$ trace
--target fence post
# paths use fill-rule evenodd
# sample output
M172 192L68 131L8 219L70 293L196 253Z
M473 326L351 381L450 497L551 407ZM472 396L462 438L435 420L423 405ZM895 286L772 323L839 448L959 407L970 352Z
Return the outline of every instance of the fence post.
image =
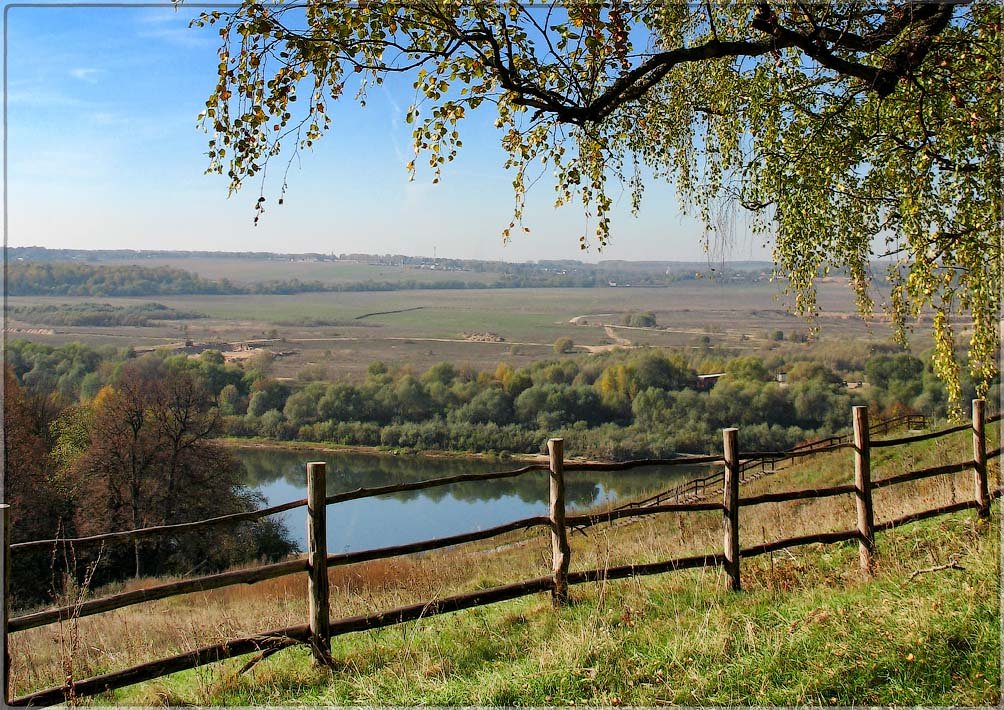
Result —
M0 560L2 567L0 574L0 592L2 596L0 603L0 633L2 633L2 660L0 660L0 691L3 695L0 699L0 705L6 708L11 697L9 690L10 683L9 674L10 663L8 627L9 609L10 540L11 518L10 505L0 503Z
M723 445L725 464L723 491L724 509L723 513L725 569L729 577L729 589L733 591L741 591L740 574L739 516L739 483L740 479L737 428L725 428L723 432Z
M570 552L565 524L565 489L563 473L563 438L548 439L547 445L549 456L549 515L551 523L552 556L553 566L553 580L552 599L556 606L566 603L568 599L567 573L569 568Z
M326 527L326 464L322 462L311 462L306 464L307 490L307 553L308 575L308 607L312 652L317 663L330 664L329 585L327 568Z
M857 520L859 536L859 557L861 570L869 574L873 573L875 564L875 545L870 463L870 433L867 406L856 406L852 408Z
M985 399L973 399L972 404L972 419L975 495L976 499L978 516L983 519L990 519L990 506L989 487L987 475L987 461L985 423Z

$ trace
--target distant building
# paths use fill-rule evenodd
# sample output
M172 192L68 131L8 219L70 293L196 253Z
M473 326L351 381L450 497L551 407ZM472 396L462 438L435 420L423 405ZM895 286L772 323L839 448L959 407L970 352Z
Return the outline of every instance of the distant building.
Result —
M787 376L786 372L781 371L776 374L776 382L783 384L787 383Z
M718 373L698 375L697 378L697 389L701 391L711 389L717 382L719 378L727 373Z

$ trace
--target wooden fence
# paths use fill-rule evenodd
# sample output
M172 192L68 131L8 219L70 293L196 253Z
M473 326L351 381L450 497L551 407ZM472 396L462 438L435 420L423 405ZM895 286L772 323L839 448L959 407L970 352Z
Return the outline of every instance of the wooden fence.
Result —
M785 464L794 464L808 457L850 447L853 435L847 434L805 442L780 452L745 452L739 467L740 482L752 482L766 475L775 474ZM689 480L640 500L631 501L621 504L618 508L640 507L659 504L666 501L687 502L706 499L710 495L722 492L725 478L725 470L720 470L708 476ZM931 423L927 416L918 414L908 414L880 420L869 426L870 435L886 434L898 428L915 429L927 429Z
M7 634L173 596L301 573L307 573L308 623L230 640L162 659L13 698L10 705L45 706L94 695L210 663L255 652L267 654L295 644L308 644L317 662L328 663L332 637L549 591L556 606L566 602L570 585L710 566L723 566L730 590L741 590L741 560L785 548L811 544L858 540L862 570L873 571L876 533L909 522L971 508L986 519L992 501L1000 497L1001 490L989 491L986 461L1001 454L1001 449L987 452L985 426L1001 416L986 418L983 400L973 400L973 422L938 431L892 439L873 440L866 407L853 408L853 440L817 444L811 453L853 448L854 484L740 497L740 479L749 462L806 455L805 451L739 453L737 428L723 429L724 455L605 463L565 463L562 438L548 441L549 460L509 471L458 475L410 483L367 488L325 496L325 463L307 463L307 498L251 512L228 515L200 521L103 534L69 540L50 539L9 544L10 507L0 505L0 543L5 573L11 553L61 544L85 545L111 541L133 540L250 520L306 506L307 510L307 548L305 557L249 569L214 574L83 601L78 604L8 618L6 573L0 615L5 651L2 667L4 700L9 698L9 666ZM546 527L552 550L552 570L547 576L358 616L333 620L329 619L328 567L440 549L535 527ZM326 506L354 499L429 488L469 481L504 479L544 470L549 472L549 514L518 520L488 529L378 549L336 554L326 552ZM569 571L568 529L580 529L621 519L668 513L687 513L720 510L724 529L722 552L583 571ZM602 513L567 515L565 505L565 472L591 470L614 471L649 466L669 466L724 462L722 502L649 501L648 505L616 508ZM856 495L857 523L853 529L794 537L742 549L740 509L745 506L845 495ZM871 492L879 488L972 469L973 498L875 525ZM870 468L870 448L904 445L971 429L974 458L959 463L917 470L873 481Z

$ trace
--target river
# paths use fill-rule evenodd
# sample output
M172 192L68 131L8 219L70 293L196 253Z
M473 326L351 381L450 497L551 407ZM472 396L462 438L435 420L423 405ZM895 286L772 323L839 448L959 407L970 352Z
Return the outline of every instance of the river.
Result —
M548 483L546 471L534 471L515 478L457 484L344 502L327 507L327 542L329 553L355 551L480 530L521 518L547 514ZM305 450L234 449L235 455L246 465L248 486L265 496L267 506L306 497L305 463L314 460L327 462L327 495L359 488L416 481L451 475L515 469L524 464L512 461L348 453ZM566 472L566 506L572 511L639 497L709 473L708 466L651 467L621 472ZM294 540L304 549L306 508L299 508L281 515Z

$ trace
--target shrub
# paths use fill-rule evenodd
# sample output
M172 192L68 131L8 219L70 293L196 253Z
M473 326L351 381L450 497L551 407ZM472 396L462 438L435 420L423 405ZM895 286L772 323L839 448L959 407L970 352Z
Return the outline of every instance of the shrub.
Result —
M557 339L554 343L553 347L555 354L566 354L572 352L574 348L574 342L571 338L565 337Z

